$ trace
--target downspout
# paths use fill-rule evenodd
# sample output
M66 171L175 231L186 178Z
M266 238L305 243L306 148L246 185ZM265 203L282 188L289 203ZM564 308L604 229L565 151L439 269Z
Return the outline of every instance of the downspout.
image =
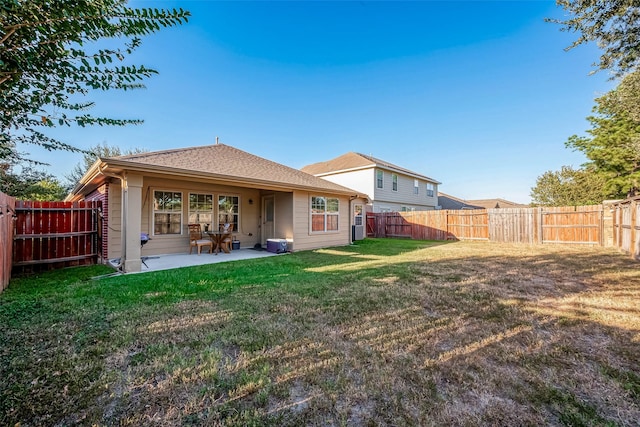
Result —
M126 196L127 190L125 185L126 181L124 174L122 175L114 174L103 171L100 165L98 165L98 169L99 173L105 176L115 178L120 180L121 188L121 254L120 261L115 267L120 271L123 267L125 262L126 246L126 209L126 202L127 198Z

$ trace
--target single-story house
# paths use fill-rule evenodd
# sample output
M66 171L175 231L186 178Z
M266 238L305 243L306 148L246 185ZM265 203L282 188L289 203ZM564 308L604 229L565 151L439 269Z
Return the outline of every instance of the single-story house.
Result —
M97 160L67 197L66 201L101 200L103 208L102 238L104 259L119 258L121 267L126 273L140 271L142 250L145 256L188 252L189 248L188 224L199 223L203 229L217 230L220 224L232 224L234 237L245 248L266 244L267 239L287 239L289 249L302 250L349 244L352 238L352 224L362 224L362 206L367 203L366 196L359 195L356 191L224 144L203 146L143 153ZM149 234L150 240L142 249L141 233Z

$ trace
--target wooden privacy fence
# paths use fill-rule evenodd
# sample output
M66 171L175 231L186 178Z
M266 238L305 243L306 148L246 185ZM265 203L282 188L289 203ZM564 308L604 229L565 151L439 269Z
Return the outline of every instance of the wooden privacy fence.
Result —
M617 202L611 205L613 220L613 245L628 253L635 259L640 260L640 197L636 197Z
M539 243L586 244L603 245L603 209L601 205L592 206L541 208L515 208L479 210L441 210L410 212L367 213L367 235L371 237L401 237L428 240L476 240L523 243Z
M99 243L101 227L99 211L101 207L101 202L55 202L17 201L15 209L16 215L13 254L13 268L45 269L65 267L69 266L93 264L97 262L100 249Z
M15 199L1 192L0 193L0 292L8 286L11 277L13 238L14 226L13 222L15 209Z
M367 213L367 236L372 237L399 237L423 240L457 240L461 239L476 240L488 240L487 215L485 210L467 210L463 211L445 210L434 210L430 211L374 213Z

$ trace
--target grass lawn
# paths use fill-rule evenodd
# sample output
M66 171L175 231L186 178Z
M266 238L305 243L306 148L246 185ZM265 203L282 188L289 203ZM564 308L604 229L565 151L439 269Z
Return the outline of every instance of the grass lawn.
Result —
M69 269L14 280L0 298L0 425L293 425L465 425L546 425L591 426L640 425L640 265L613 250L586 247L505 245L489 243L368 239L355 245L260 259L92 280L107 271L103 266Z

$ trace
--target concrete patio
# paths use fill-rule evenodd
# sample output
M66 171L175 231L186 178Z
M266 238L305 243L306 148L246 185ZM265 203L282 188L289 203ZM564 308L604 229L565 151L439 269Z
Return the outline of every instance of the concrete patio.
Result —
M220 252L219 254L211 254L204 252L199 255L197 253L171 254L147 257L143 257L144 262L141 273L155 271L200 265L243 260L273 256L278 255L264 250L240 249L238 250L233 250L229 253ZM119 259L109 261L113 265L117 265Z

